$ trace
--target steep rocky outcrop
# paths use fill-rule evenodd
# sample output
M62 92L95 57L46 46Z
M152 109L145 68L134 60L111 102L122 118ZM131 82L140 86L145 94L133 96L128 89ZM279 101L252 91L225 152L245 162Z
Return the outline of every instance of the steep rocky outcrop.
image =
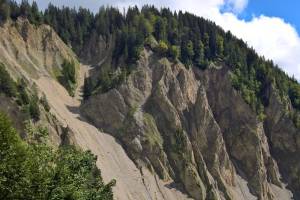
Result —
M270 155L269 148L264 130L263 124L257 119L256 115L244 101L241 97L231 86L228 74L228 70L225 67L219 70L211 69L200 75L206 83L206 89L211 108L212 108L215 118L223 132L225 142L230 156L236 167L239 171L249 182L249 187L252 192L261 199L271 199L275 198L270 188L269 183L275 184L281 186L276 163Z
M0 27L0 61L4 64L14 77L24 76L29 79L33 78L36 79L42 75L50 76L56 78L60 73L61 65L64 59L69 60L77 61L75 54L72 51L60 38L51 27L46 25L36 26L32 25L25 19L20 18L16 21L9 21Z
M114 189L114 199L173 199L182 200L189 199L186 194L174 188L170 182L165 182L161 180L154 174L150 173L147 168L137 168L116 139L110 135L106 134L87 122L79 113L79 108L82 97L82 88L85 76L94 71L89 66L81 65L78 73L77 80L78 86L74 97L70 96L64 87L58 83L56 78L61 69L61 65L64 59L76 61L76 56L68 46L62 41L51 27L45 25L37 26L31 25L27 20L19 18L16 22L9 21L0 27L0 62L4 63L6 68L14 79L24 78L28 84L28 90L36 88L39 94L45 94L51 109L49 113L45 113L41 105L41 119L33 125L41 125L49 130L49 137L53 145L74 144L83 149L92 151L98 157L97 164L101 171L101 175L106 183L116 178L117 183ZM14 125L22 131L24 130L23 117L22 112L13 99L2 96L0 96L0 110L10 115L14 122ZM104 46L98 45L102 53L94 64L104 63L110 57L111 51L103 51ZM85 57L89 62L89 57Z
M299 155L300 151L300 134L299 129L295 127L295 125L291 119L290 114L292 110L291 106L283 104L276 90L270 86L269 91L269 105L266 111L267 115L265 123L265 131L268 136L272 154L277 161L281 172L285 181L289 184L288 187L293 190L295 195L295 199L300 199L300 190L299 192L300 184L300 159Z
M36 26L32 25L26 19L20 18L15 21L9 21L1 26L0 27L0 62L3 63L10 74L16 81L21 78L28 84L26 88L30 91L35 89L36 85L35 81L42 77L46 76L55 79L60 75L61 69L61 65L64 60L72 60L77 63L77 58L70 48L64 43L51 27L46 25ZM40 120L36 125L40 124L48 128L51 140L54 144L58 145L62 142L66 142L63 138L68 131L61 122L60 122L50 113L45 112L45 111L40 104L41 112ZM13 120L20 133L24 133L24 120L27 119L21 108L10 98L0 97L1 99L0 110L8 114ZM45 94L43 90L39 90L39 95Z
M249 199L253 198L264 199L280 199L278 193L284 194L285 199L290 199L289 193L281 182L276 160L271 156L269 144L265 132L264 124L257 120L256 115L233 88L229 79L229 70L225 67L214 68L202 71L187 69L180 63L175 64L164 58L159 58L150 51L145 50L136 68L122 85L105 93L95 95L83 105L81 111L86 118L98 127L113 135L121 141L127 152L137 165L141 167L145 165L164 180L173 180L181 186L192 197L196 199ZM249 191L241 186L240 180L245 179L248 183ZM276 187L276 194L273 193ZM243 194L241 198L238 194Z

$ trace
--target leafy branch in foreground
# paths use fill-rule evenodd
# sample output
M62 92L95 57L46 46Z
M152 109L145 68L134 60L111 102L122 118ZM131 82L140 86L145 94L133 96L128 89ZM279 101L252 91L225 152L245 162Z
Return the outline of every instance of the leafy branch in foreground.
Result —
M41 127L33 128L29 123L27 127L28 137L27 142L23 141L13 127L8 119L4 114L0 113L0 199L47 199L56 200L60 199L87 200L113 200L112 188L115 184L114 180L107 184L103 183L100 171L96 166L96 162L97 158L89 151L81 151L72 146L61 147L57 150L47 144L47 129Z

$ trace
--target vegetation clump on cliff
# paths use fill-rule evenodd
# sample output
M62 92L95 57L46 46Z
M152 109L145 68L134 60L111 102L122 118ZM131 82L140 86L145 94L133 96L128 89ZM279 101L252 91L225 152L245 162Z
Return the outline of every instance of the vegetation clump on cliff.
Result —
M62 67L61 76L58 77L59 82L64 86L71 96L74 96L74 93L77 85L76 84L77 80L76 69L76 65L74 61L71 62L67 60L64 60L62 64Z
M109 200L113 198L111 187L116 183L113 181L106 185L102 181L100 170L96 166L96 162L97 158L88 151L83 152L72 146L66 146L55 149L47 143L47 130L42 127L33 128L28 123L27 130L27 137L26 142L22 140L5 115L0 112L0 199L84 199L88 200L93 199Z
M39 98L36 90L34 89L30 92L26 89L27 85L26 81L24 79L20 79L16 82L13 80L3 64L1 62L0 65L0 95L1 93L15 100L17 104L18 104L25 114L27 114L28 118L33 120L38 121L40 117Z

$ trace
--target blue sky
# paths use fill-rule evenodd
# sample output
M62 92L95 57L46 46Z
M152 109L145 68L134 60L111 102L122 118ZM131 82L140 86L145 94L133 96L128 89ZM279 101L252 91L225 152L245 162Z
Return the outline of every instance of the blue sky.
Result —
M209 19L215 22L226 30L230 30L233 34L242 39L250 46L254 48L258 53L268 59L272 59L277 64L287 73L291 76L295 76L300 81L300 38L298 33L300 33L300 15L298 10L300 7L300 0L35 0L41 8L45 8L50 3L60 6L64 5L74 7L82 6L88 8L94 12L98 10L101 5L110 5L122 8L134 5L141 6L145 4L152 4L158 7L168 7L174 10L179 10L188 11L195 14ZM22 0L16 0L20 2Z
M296 0L250 0L247 6L244 11L240 14L239 18L243 18L248 20L252 20L251 19L253 15L257 16L262 15L279 17L284 19L287 22L291 24L300 32L300 14L299 10L300 6L300 1Z

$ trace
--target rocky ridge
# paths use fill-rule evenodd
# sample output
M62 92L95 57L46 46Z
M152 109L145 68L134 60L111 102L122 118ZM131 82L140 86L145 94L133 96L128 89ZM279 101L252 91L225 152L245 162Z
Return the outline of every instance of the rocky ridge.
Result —
M174 185L182 189L195 199L291 199L292 193L286 189L281 179L281 166L277 166L277 157L273 157L273 147L270 143L269 136L273 132L266 128L264 123L258 120L256 115L244 101L238 92L231 86L229 69L225 66L214 67L212 64L210 69L203 71L196 69L188 69L180 63L173 63L166 59L158 57L150 51L144 50L136 68L122 85L105 93L95 95L83 105L81 110L84 116L95 125L119 139L129 155L138 167L146 166L159 176L162 180L174 181ZM247 183L242 185L241 181ZM272 114L266 117L271 118Z
M61 70L61 65L64 59L77 60L76 56L72 51L59 37L51 27L45 25L37 26L32 25L25 19L20 18L15 22L9 21L0 28L1 37L0 40L0 62L4 63L6 68L14 79L22 78L26 80L31 88L36 88L41 96L44 93L51 108L49 113L41 112L41 120L35 124L40 124L48 128L51 141L56 146L64 144L73 144L85 150L91 150L93 154L98 157L97 164L106 183L116 178L117 183L114 189L114 199L179 199L177 200L190 199L187 195L176 189L168 186L169 183L161 180L146 168L138 169L115 138L101 131L86 121L79 113L79 108L82 98L82 88L84 81L84 77L89 74L90 66L81 64L78 72L77 81L78 85L74 97L71 97L63 86L59 84L56 78L57 73ZM10 115L14 120L15 126L21 130L24 130L23 124L23 118L17 105L11 99L0 96L0 110ZM27 30L24 38L21 30ZM100 58L97 63L101 62Z

